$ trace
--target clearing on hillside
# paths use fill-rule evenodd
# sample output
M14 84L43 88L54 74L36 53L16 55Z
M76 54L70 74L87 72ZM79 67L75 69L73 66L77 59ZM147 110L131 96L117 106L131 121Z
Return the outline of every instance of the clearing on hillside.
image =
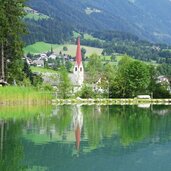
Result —
M65 44L61 45L57 44L51 44L43 42L36 42L35 44L29 45L26 47L24 49L25 54L29 53L34 54L42 53L47 52L51 50L51 47L53 47L53 51L56 53L58 53L62 52L64 55L64 53L72 56L75 56L76 52L76 50L77 46L72 44ZM86 50L86 56L90 56L91 54L95 53L99 55L101 55L101 54L103 50L104 49L91 47L85 46L81 46L81 48L85 48ZM65 51L63 49L64 45L69 50Z

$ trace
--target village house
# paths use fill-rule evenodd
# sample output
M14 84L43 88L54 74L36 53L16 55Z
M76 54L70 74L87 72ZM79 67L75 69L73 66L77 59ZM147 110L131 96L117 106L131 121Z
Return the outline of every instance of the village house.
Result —
M160 75L162 76L158 76L157 79L156 83L160 84L161 85L166 87L169 92L171 92L170 82L168 78L166 76Z
M41 61L42 60L46 60L46 62L48 58L47 54L43 53L44 54L40 54Z
M167 84L169 85L170 84L168 78L166 76L160 75L162 76L158 76L157 79L156 83L159 83L164 85Z
M108 80L104 77L100 77L93 85L93 91L98 93L102 93L100 94L104 93L108 93L109 89L109 84Z
M34 60L32 63L32 64L37 66L38 67L44 67L44 60Z
M56 54L52 54L47 58L52 59L56 59L57 57L57 55Z
M25 59L28 65L32 65L33 63L32 59L31 59L27 57L23 58L24 61Z

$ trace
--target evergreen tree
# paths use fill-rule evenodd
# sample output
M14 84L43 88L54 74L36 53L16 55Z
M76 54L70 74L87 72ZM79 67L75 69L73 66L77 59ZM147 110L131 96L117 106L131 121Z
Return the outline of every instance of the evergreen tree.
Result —
M86 55L86 49L85 48L81 48L82 60L85 61Z
M1 0L0 3L0 10L1 8L0 15L0 48L1 70L0 74L1 79L6 80L10 83L14 82L12 81L14 80L18 81L22 81L23 77L24 77L23 70L23 63L22 59L23 55L23 49L22 51L23 45L21 39L21 37L25 30L24 23L23 25L22 18L25 14L24 9L24 1L26 0Z

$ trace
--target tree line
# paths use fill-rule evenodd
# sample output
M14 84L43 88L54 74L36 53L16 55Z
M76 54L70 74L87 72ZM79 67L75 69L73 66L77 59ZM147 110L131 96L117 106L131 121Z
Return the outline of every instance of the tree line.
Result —
M84 39L84 36L82 36L82 44L94 47L102 48L104 49L102 53L104 55L111 55L114 53L126 54L136 59L137 59L145 61L155 61L160 64L163 63L171 64L171 46L164 44L156 44L145 41L140 39L136 36L129 33L120 32L116 31L102 31L100 32L90 32L90 33L93 37L98 39L92 40L88 40Z
M24 19L24 23L25 22L27 26L27 30L28 34L24 35L23 39L26 45L32 44L38 41L41 41L54 44L61 44L65 42L70 41L72 36L72 27L67 24L65 24L61 21L57 19L50 19L52 18L44 20L44 19L37 20L37 21L33 19Z
M94 53L90 58L90 59L87 65L86 70L87 79L85 80L85 84L80 92L79 96L83 98L103 97L116 98L130 98L137 97L137 95L147 94L155 98L166 98L170 97L169 83L165 82L161 83L157 81L159 75L166 73L170 74L171 68L161 65L157 67L151 65L147 65L147 64L138 60L133 59L128 56L124 56L119 62L118 65L113 65L109 63L102 63L99 56ZM97 87L95 91L93 88L95 88L89 85L94 85ZM99 91L101 87L103 91Z

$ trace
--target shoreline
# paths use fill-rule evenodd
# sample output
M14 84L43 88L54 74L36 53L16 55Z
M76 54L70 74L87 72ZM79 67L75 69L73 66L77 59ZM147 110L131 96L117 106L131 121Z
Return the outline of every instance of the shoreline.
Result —
M85 105L117 105L135 105L144 104L161 105L171 105L171 99L149 99L127 98L118 98L116 99L53 99L52 101L52 105L78 105L76 104Z
M1 101L0 99L0 106L8 106L27 105L29 106L34 105L43 105L41 104L48 105L53 105L51 106L60 105L142 105L171 105L171 99L150 99L126 98L108 99L99 99L101 98L93 99L84 99L79 98L75 99L51 99L53 100L47 99L40 99L28 100L22 99L24 100L5 100Z

